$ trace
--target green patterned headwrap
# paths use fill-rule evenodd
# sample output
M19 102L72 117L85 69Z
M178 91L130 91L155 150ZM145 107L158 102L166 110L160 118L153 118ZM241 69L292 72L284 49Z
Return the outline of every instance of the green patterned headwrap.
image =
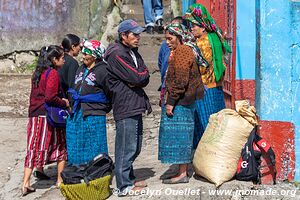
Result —
M205 28L206 32L207 30L209 40L212 47L213 56L214 68L214 72L217 83L221 78L226 68L223 63L223 52L226 53L230 53L232 52L230 47L227 42L224 38L221 31L216 24L214 20L211 16L210 14L204 6L200 4L192 4L187 11L184 17L187 20L195 24Z

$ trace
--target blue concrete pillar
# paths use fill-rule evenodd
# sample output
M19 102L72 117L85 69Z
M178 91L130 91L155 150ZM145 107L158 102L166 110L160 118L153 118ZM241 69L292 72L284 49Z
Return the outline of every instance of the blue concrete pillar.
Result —
M290 47L291 43L291 37L290 33L291 29L291 21L290 2L287 0L279 0L270 2L269 0L259 0L260 20L259 32L260 36L258 46L260 53L259 68L257 80L257 89L258 111L262 120L284 121L291 122L292 117L291 108L291 100L292 96L291 91L291 82L292 64Z
M294 179L299 182L300 178L300 93L300 61L299 57L300 53L300 15L300 4L289 0L279 0L275 1L263 0L256 0L257 20L258 24L257 31L258 40L257 45L257 70L256 81L257 87L256 94L256 98L258 113L262 120L288 122L295 124L295 130L289 130L295 133L294 139L295 149L295 153L296 171Z
M292 100L291 98L292 106L292 121L295 125L295 147L296 165L296 169L295 180L299 181L300 179L300 3L293 2L295 3L291 3L291 38L291 45L290 45L292 60Z

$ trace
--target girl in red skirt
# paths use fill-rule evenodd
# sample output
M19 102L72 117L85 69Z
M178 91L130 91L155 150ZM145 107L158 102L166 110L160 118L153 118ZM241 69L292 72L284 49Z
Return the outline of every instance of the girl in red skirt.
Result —
M50 179L46 174L45 176L43 169L45 165L53 162L57 162L57 185L59 185L62 181L60 174L64 168L67 156L65 137L65 128L59 128L51 127L47 122L46 118L45 103L55 106L64 108L69 107L68 99L62 98L62 93L60 85L59 76L57 69L61 67L64 63L64 53L62 48L58 46L52 45L51 46L42 48L40 54L38 63L32 77L32 84L30 97L29 114L29 121L27 131L27 150L24 167L24 177L22 189L22 195L24 196L36 190L30 186L30 177L34 168L36 168L35 175L37 178L46 179ZM51 69L47 77L46 76L47 69Z

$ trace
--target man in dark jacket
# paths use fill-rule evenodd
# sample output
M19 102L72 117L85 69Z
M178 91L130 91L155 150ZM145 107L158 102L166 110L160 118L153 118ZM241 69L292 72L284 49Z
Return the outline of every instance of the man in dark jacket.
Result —
M119 196L124 196L128 194L130 190L136 191L141 190L142 187L145 186L144 182L137 182L136 183L132 164L140 153L142 144L142 133L143 129L142 120L142 115L147 109L149 114L151 111L151 107L147 96L143 89L149 82L149 72L142 58L137 49L140 38L140 33L144 31L144 28L140 27L134 20L129 19L122 22L118 28L119 40L109 46L104 57L108 64L109 78L109 88L111 95L114 118L116 122L115 160L115 171L117 186L119 192Z

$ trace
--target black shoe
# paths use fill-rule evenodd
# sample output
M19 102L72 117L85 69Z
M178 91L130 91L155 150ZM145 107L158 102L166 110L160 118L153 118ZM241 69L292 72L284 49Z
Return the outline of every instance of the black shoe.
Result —
M183 177L180 179L176 181L172 181L171 177L170 179L165 179L161 182L164 184L174 184L185 183L189 183L189 177L185 176L186 177Z
M159 31L163 31L164 30L163 23L163 19L158 19L156 22L156 24L158 28Z
M45 172L38 171L34 171L33 175L35 175L33 176L41 180L48 180L51 178L44 173Z
M35 192L35 188L31 187L23 187L21 191L21 196L23 197L31 193Z
M154 27L152 26L147 26L146 28L146 32L149 34L154 34Z

